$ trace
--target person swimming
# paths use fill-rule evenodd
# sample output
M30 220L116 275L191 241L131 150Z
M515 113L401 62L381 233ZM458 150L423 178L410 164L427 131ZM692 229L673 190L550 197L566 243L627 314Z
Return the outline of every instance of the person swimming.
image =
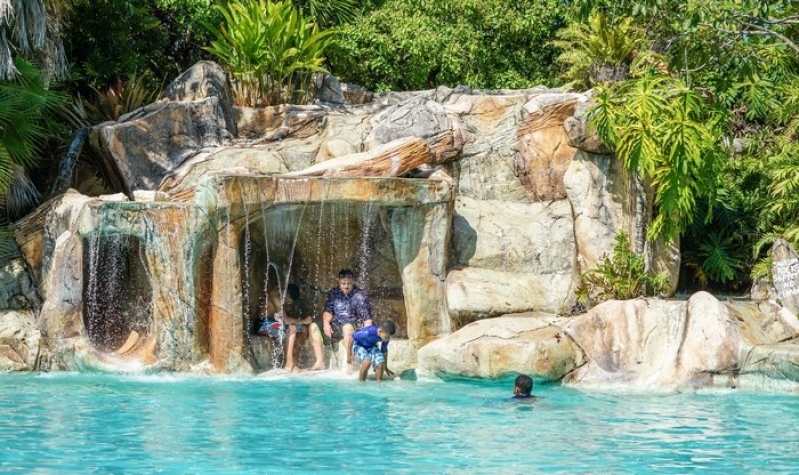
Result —
M533 380L531 377L525 374L521 374L517 376L514 382L514 387L513 391L514 395L511 399L533 399L536 397L532 395L533 385L534 385Z

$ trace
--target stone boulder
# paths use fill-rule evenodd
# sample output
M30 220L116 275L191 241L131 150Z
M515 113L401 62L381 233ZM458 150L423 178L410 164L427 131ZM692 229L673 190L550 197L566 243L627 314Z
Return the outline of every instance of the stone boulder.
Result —
M40 334L32 311L7 311L0 311L0 371L30 371L36 369L37 358L39 354Z
M374 116L372 129L365 141L365 145L369 150L402 138L417 137L427 140L434 153L432 164L442 163L452 160L458 155L469 138L465 127L457 116L450 115L442 105L420 96L410 99L398 105L390 107Z
M424 377L443 375L455 375L467 377L494 378L517 373L525 373L548 381L558 381L583 363L582 351L562 330L563 319L552 315L531 313L506 316L474 322L451 334L421 348L418 353L417 376Z
M230 90L226 73L218 64L211 61L200 61L183 73L166 87L163 97L172 102L191 102L213 97L218 98L220 107L223 114L227 131L233 136L237 136L236 122L234 118L233 103L233 96Z
M566 199L563 177L577 151L569 142L563 123L573 115L578 103L588 101L583 94L536 96L523 106L522 119L516 130L517 141L516 174L525 187L531 200L536 201L546 201Z
M564 383L578 386L623 389L657 390L692 389L711 386L762 389L768 379L773 382L790 381L799 382L799 371L790 368L790 362L799 358L799 345L787 342L796 338L799 322L793 317L777 310L766 311L749 306L730 307L705 292L699 292L684 302L647 299L606 302L569 322L563 329L584 352L587 362L564 379Z
M773 303L731 300L723 303L706 292L699 292L686 301L651 299L606 302L577 317L560 317L544 314L516 314L476 321L419 349L417 357L417 374L425 378L452 375L485 378L495 378L514 373L526 373L547 380L562 379L564 384L585 388L648 391L694 390L709 387L737 388L759 391L799 391L799 319L791 312Z

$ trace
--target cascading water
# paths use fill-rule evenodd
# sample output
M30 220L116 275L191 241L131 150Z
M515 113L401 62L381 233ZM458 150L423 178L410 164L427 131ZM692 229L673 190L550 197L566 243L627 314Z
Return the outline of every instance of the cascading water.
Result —
M359 215L360 231L359 240L359 249L357 254L358 260L358 281L360 286L366 290L368 290L370 280L369 278L372 255L372 245L370 241L371 235L371 228L374 216L374 211L372 203L361 206L361 212Z
M86 248L86 282L84 298L84 324L90 341L97 349L107 352L124 352L149 330L151 315L151 290L147 276L145 265L141 259L141 252L139 240L133 236L121 234L102 234L98 232L89 238Z

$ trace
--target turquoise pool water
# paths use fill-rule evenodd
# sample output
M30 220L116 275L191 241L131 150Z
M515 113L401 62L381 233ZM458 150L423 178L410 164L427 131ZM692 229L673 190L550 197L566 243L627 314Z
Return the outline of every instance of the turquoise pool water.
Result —
M799 474L799 396L754 394L741 392L653 395L580 392L557 385L537 385L535 392L542 397L532 405L509 401L513 381L398 381L378 383L320 377L258 378L239 379L191 376L123 376L52 374L0 374L0 473L39 474L67 473L82 474L299 474L303 473L490 474L532 473L551 474L682 474L686 473Z

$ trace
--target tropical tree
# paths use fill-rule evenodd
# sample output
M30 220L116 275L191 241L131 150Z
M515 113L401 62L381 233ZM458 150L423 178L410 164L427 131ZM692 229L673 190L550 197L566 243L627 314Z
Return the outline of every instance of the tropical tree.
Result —
M35 165L38 158L38 149L50 136L52 130L57 129L56 120L57 113L66 103L65 96L45 87L45 74L34 65L17 56L14 61L15 76L13 80L0 80L0 206L7 211L7 218L14 219L21 217L34 204L38 202L39 194L28 178L25 170Z
M324 52L333 43L335 30L322 30L292 5L290 1L251 0L243 3L231 2L226 6L217 6L225 21L219 27L209 24L205 25L215 38L206 50L221 60L231 73L236 103L240 105L259 106L296 101L302 102L310 97L312 74L318 72L327 72L323 65L325 59Z
M790 132L797 116L799 97L799 3L791 1L739 0L579 0L569 3L567 18L573 23L560 39L572 40L572 47L588 49L588 43L573 33L591 31L586 26L599 12L644 34L644 41L634 49L630 81L600 90L597 99L616 103L608 110L626 116L626 120L611 119L616 125L604 124L607 139L633 169L633 177L640 177L638 197L645 197L641 187L650 179L655 187L655 222L648 228L650 238L660 229L667 234L682 233L683 264L697 282L742 289L748 280L748 270L754 266L769 242L791 230L791 193L789 180L791 166L784 153L797 140ZM571 79L584 86L596 84L586 73L591 55L580 56L578 52L563 52ZM672 92L685 89L682 111L697 110L690 104L698 102L707 111L701 114L689 113L674 114L691 120L661 120L673 114ZM665 127L677 127L672 133L687 140L676 142L666 154ZM699 156L690 150L699 150L705 165L694 171L686 171L699 163L695 159L677 160L677 156ZM709 146L695 147L689 142L705 136ZM644 234L638 226L636 249L640 251ZM639 217L647 203L638 200ZM667 78L660 85L650 82L661 76ZM602 59L602 50L594 47L593 55ZM709 182L705 178L716 173L717 179ZM633 127L614 128L625 122ZM597 110L596 120L606 111ZM665 86L678 81L680 87ZM638 155L644 162L629 159ZM700 128L693 127L690 122L699 122ZM637 103L631 93L642 99ZM649 116L652 110L663 111Z
M0 5L0 53L0 79L14 79L18 73L14 59L18 55L36 61L46 73L45 79L51 76L64 77L67 72L67 63L61 38L61 30L70 5L68 0L1 0Z
M8 0L0 2L0 207L6 211L1 221L18 218L39 202L39 194L26 170L36 164L41 147L49 136L61 128L53 121L49 121L53 113L64 104L63 96L52 91L49 86L54 77L58 78L66 74L66 62L60 36L63 21L69 5L67 1L51 0Z

